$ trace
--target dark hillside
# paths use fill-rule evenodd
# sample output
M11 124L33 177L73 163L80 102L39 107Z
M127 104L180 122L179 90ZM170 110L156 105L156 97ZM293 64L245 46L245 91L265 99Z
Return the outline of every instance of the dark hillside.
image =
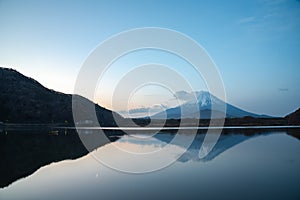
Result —
M300 109L299 107L296 111L290 114L285 117L287 119L288 123L288 124L293 125L299 125L300 123Z
M64 123L73 124L72 107L72 95L62 93L51 90L43 86L35 80L25 76L13 69L1 68L0 69L0 121L7 123ZM114 122L111 111L97 105L95 105L98 119L101 125L108 126L113 126ZM87 103L93 103L84 98L78 98Z

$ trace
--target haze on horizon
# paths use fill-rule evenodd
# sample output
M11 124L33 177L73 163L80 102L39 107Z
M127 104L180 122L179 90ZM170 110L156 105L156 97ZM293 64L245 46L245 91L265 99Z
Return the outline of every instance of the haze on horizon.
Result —
M101 42L114 34L134 28L147 27L159 27L173 29L189 36L203 46L216 64L222 77L226 91L227 101L245 110L259 114L266 114L274 116L283 116L300 107L300 81L299 77L300 69L300 2L296 0L266 0L213 2L209 1L188 1L184 2L168 1L61 1L33 1L1 0L0 5L0 24L1 28L0 47L0 66L15 68L22 73L37 80L45 86L52 89L66 93L73 93L74 84L81 66L92 50ZM109 102L113 88L122 75L136 66L145 63L162 63L170 66L190 80L195 91L206 90L205 83L196 77L188 64L162 52L145 51L135 53L120 59L107 73L101 83L102 94L95 101L108 108L112 108ZM130 108L137 108L146 107L154 103L156 99L144 97L151 94L161 97L157 103L173 103L168 100L173 96L166 92L148 87L145 91L141 91L135 99L136 103L130 104Z

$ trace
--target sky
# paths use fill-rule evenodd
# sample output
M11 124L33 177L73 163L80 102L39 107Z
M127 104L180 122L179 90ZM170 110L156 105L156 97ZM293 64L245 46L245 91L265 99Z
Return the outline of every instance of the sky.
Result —
M66 1L46 0L42 1L0 0L0 66L13 68L24 74L37 80L46 87L66 93L73 93L75 81L82 65L92 51L107 38L126 30L145 27L158 27L170 29L180 32L192 38L202 46L214 61L224 82L225 90L228 102L248 111L275 116L283 116L300 107L300 80L298 76L300 72L300 2L296 0L208 1L120 1ZM201 80L197 82L193 75L192 71L187 70L187 64L163 52L144 51L122 58L112 66L111 71L100 81L103 92L95 100L104 107L111 108L110 101L112 92L119 79L135 65L152 62L168 64L192 82L196 90L205 90L205 85ZM158 103L171 104L172 94L167 92L163 99L157 92L161 89L154 89L150 86L138 91L133 99L136 103L130 104L130 108L146 107L155 103L160 96ZM155 94L157 98L140 98Z

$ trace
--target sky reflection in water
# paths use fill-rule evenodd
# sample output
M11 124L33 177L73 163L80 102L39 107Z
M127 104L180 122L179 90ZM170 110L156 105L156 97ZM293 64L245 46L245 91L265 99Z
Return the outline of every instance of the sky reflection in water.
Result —
M11 185L0 190L0 199L64 199L68 198L77 199L172 199L275 199L300 199L300 174L299 170L300 164L300 142L297 138L287 135L285 131L261 134L248 136L242 134L228 135L222 135L219 142L211 153L204 159L198 159L198 152L204 135L198 135L195 141L184 155L179 158L174 164L161 170L144 174L132 174L124 173L113 170L98 162L89 154L77 160L67 160L45 166L29 177L16 181ZM110 145L118 145L143 152L155 151L164 146L173 136L169 134L160 134L142 143L131 137L125 136L113 143L103 146L95 151L104 153L108 156L117 156L109 154ZM135 165L140 163L127 163L125 159L123 163ZM174 146L175 149L181 146Z

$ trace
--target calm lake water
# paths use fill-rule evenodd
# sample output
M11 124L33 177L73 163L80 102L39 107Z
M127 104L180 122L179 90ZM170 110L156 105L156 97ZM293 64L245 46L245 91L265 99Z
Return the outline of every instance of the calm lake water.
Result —
M61 140L72 141L72 145L77 143L71 134L60 132L57 136L46 134L42 135L37 133L26 134L1 132L1 153L4 157L1 165L3 186L0 190L0 199L117 199L300 199L300 132L298 128L293 130L263 130L247 132L247 130L237 130L228 134L222 134L217 144L207 157L201 160L198 156L199 149L203 141L204 135L198 134L189 149L171 165L157 171L143 174L136 174L126 173L114 170L98 161L94 157L91 153L88 154L78 147L74 148L64 144ZM110 155L110 150L116 146L123 146L143 152L152 151L158 151L163 147L173 138L174 134L165 132L144 140L129 136L122 136L116 141L104 145L92 152L104 157ZM140 165L140 163L128 163L120 158L124 165ZM28 137L44 137L44 139L32 141ZM41 146L51 150L40 151ZM40 163L40 166L30 167L35 163ZM17 180L9 179L10 173ZM17 158L12 157L14 153L18 154ZM8 186L4 186L7 180Z

